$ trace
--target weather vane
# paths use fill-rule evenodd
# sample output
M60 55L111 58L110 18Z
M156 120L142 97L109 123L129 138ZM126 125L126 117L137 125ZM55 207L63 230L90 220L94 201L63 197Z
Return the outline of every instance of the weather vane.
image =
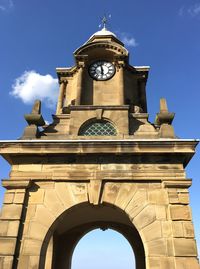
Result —
M106 27L107 23L108 25L108 18L111 18L111 14L110 13L107 17L105 14L101 20L101 24L98 26L103 28L106 29Z

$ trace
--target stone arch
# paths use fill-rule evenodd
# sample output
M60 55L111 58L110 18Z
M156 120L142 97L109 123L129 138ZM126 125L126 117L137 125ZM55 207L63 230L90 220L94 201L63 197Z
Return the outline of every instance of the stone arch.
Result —
M138 231L126 213L118 207L107 203L101 205L95 206L88 203L81 203L68 209L56 218L56 219L49 229L45 237L41 248L39 268L40 269L48 268L45 265L45 260L48 255L49 242L54 245L52 256L49 258L52 259L52 269L57 268L71 268L71 261L74 249L81 238L87 233L97 228L105 229L110 228L119 232L127 239L131 246L135 255L136 268L145 269L145 252L141 237L140 236Z
M130 227L132 235L124 236L129 239L134 238L137 244L141 246L137 256L142 258L135 259L144 265L136 268L145 268L145 260L146 260L146 266L154 260L161 256L163 257L162 262L172 262L171 248L169 244L168 235L172 229L170 220L168 219L167 196L166 190L161 188L161 183L154 183L154 189L149 191L148 184L135 183L131 182L113 182L101 180L96 180L76 182L54 182L46 189L46 182L38 182L38 188L33 190L29 190L30 197L29 198L27 215L22 243L22 249L19 264L21 267L30 268L34 263L35 268L48 269L52 266L44 267L46 252L49 253L50 242L53 234L59 234L58 231L64 235L68 231L73 232L72 228L80 229L83 231L81 235L77 232L77 238L74 233L74 237L78 240L71 242L69 253L73 248L84 233L100 226L113 228L120 232L127 231ZM104 218L91 219L96 213L100 209L111 210L106 215L104 211ZM94 209L85 215L87 221L80 222L80 214L83 214L85 206ZM138 250L133 241L132 245L135 254ZM64 223L64 230L60 228L62 223ZM83 226L88 223L89 227ZM118 229L122 226L122 231ZM76 221L71 223L72 219ZM68 226L66 228L66 221ZM63 268L59 266L56 268Z

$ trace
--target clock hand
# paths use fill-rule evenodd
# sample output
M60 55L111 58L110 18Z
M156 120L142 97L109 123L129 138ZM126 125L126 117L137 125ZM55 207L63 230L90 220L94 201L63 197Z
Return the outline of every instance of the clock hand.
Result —
M103 76L104 72L102 65L101 66L101 73Z

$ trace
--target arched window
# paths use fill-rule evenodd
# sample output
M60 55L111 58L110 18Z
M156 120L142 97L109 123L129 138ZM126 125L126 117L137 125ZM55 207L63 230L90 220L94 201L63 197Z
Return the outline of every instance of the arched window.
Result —
M79 134L79 135L86 136L115 136L117 135L117 131L116 130L112 124L112 123L106 120L97 120L93 121L89 121L83 124L80 129Z
M72 258L72 269L103 269L101 268L110 269L120 269L124 268L128 269L132 269L136 268L135 263L135 259L133 250L131 246L124 236L118 232L110 229L103 231L99 229L96 229L86 234L86 235L80 240L75 248Z

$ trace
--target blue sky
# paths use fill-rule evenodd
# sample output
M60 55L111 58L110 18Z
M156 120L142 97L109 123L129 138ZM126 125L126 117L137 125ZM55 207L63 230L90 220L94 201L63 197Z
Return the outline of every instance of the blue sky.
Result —
M79 242L76 247L73 255L72 264L72 269L80 269L80 265L87 264L87 269L101 269L103 268L108 269L112 268L119 269L127 268L125 269L133 269L135 264L135 259L133 251L130 245L126 239L119 233L115 231L110 229L103 231L99 229L95 229L84 236ZM113 259L110 257L114 257L115 268L113 266Z
M149 119L153 121L159 109L159 99L163 97L167 98L169 110L176 113L174 124L176 135L181 138L200 138L200 126L199 122L200 108L200 0L176 0L172 1L148 0L109 0L94 1L89 0L79 1L54 0L42 1L37 0L31 1L0 0L0 100L1 126L0 139L15 139L21 136L26 125L23 115L31 111L31 105L34 98L38 97L43 100L43 117L51 123L51 116L55 111L55 103L57 87L55 68L74 65L73 51L84 43L93 33L97 31L100 20L104 13L111 14L108 28L117 34L120 39L124 40L130 53L130 64L135 65L150 65L151 69L147 86L147 91ZM197 240L200 247L200 197L199 193L200 187L199 155L199 150L187 168L187 177L193 179L193 185L190 189L191 202ZM0 158L0 178L8 178L9 168L4 160ZM27 85L35 89L35 94L31 90L24 91ZM1 188L0 200L2 201L3 189Z

